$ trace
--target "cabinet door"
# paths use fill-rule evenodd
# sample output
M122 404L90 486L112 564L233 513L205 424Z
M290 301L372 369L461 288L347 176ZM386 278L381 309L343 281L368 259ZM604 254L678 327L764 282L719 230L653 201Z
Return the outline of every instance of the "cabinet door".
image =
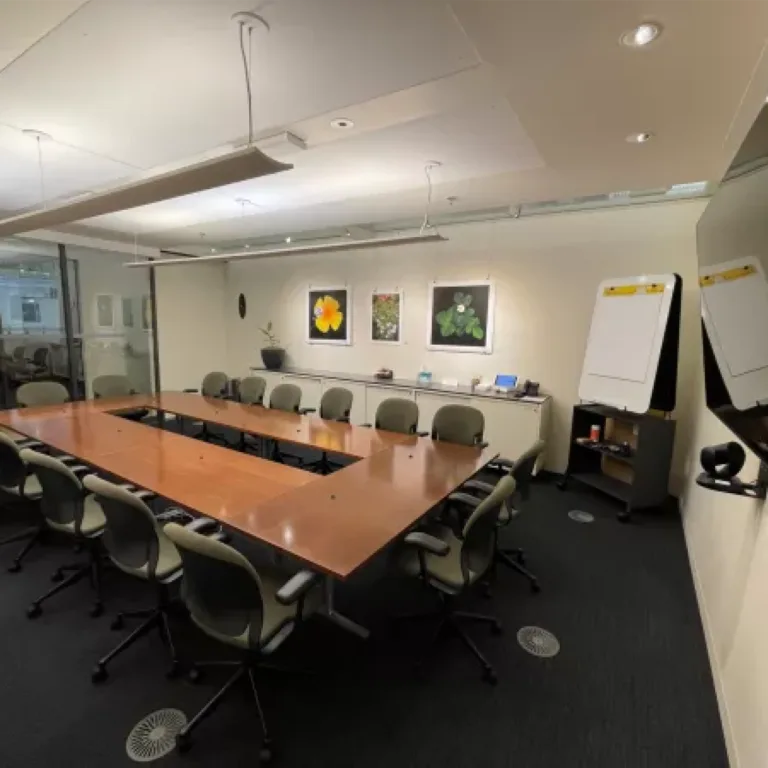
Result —
M319 409L320 400L322 389L322 379L319 377L299 376L288 374L282 374L282 382L297 385L302 391L300 408L312 408Z
M486 398L472 398L472 404L484 413L485 421L485 440L489 443L489 447L504 457L513 460L530 447L539 438L541 431L541 406L537 404L497 401Z
M366 384L366 406L364 423L375 424L375 418L377 409L381 402L390 398L400 398L414 400L414 390Z
M323 379L322 384L322 394L333 387L340 387L349 390L353 396L352 406L350 416L350 423L354 425L358 425L366 422L366 388L365 384L342 380L328 379Z
M415 399L419 409L419 431L424 432L431 433L433 420L436 413L442 406L450 404L458 404L471 405L471 397L448 393L438 393L417 391Z

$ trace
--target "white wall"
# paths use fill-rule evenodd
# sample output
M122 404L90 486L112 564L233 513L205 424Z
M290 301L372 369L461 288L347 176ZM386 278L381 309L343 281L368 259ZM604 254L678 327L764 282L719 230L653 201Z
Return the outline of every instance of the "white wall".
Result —
M227 371L227 339L224 321L225 303L225 266L216 264L202 264L184 268L161 268L156 270L157 310L161 386L166 390L178 390L190 387L199 387L205 374L218 370ZM147 270L126 270L144 273Z
M250 365L260 364L261 335L257 328L271 319L288 353L288 365L369 374L382 365L393 369L398 377L414 378L423 364L438 378L451 375L466 383L474 375L493 376L501 371L540 381L544 390L554 396L553 428L547 462L550 469L561 470L566 466L572 405L578 401L578 385L597 286L604 278L659 272L679 272L687 282L681 350L677 478L679 484L683 458L687 450L686 397L691 377L691 329L698 325L698 307L690 298L696 272L695 225L704 207L702 200L463 225L443 229L450 242L332 254L285 257L229 264L228 269L226 311L229 375L246 375ZM437 279L483 279L489 277L496 283L495 346L491 355L426 351L428 282ZM307 287L346 284L353 288L353 346L308 345L305 340L305 294ZM400 346L377 345L369 341L369 295L372 289L404 288L404 344ZM244 321L237 314L237 296L242 290L249 306Z

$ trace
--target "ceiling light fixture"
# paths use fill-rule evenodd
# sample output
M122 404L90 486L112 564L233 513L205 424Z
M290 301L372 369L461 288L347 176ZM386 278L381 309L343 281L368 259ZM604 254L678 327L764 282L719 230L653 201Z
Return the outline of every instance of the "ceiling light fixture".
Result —
M345 130L350 129L354 127L354 123L350 118L339 117L331 120L330 125L336 129Z
M247 260L276 256L307 254L350 251L360 249L369 249L436 242L444 242L448 239L435 232L427 234L421 234L381 238L362 241L346 239L340 242L301 245L287 248L277 248L260 251L250 251L220 254L209 256L176 258L137 262L130 262L122 265L129 268L149 268Z
M20 131L26 136L37 140L46 142L53 140L51 135L45 132L36 129L26 128Z
M640 132L634 133L628 135L625 140L629 143L633 143L642 144L649 142L655 135L651 132Z
M293 165L279 162L264 154L253 142L252 94L250 74L245 53L244 38L245 22L238 18L241 50L244 62L248 108L249 146L179 168L137 180L82 198L18 215L0 221L0 236L8 236L40 229L52 228L65 224L147 205L291 169ZM34 137L40 142L42 132L35 131Z
M643 48L658 39L662 31L661 25L655 22L646 22L623 34L620 39L621 44L630 48Z

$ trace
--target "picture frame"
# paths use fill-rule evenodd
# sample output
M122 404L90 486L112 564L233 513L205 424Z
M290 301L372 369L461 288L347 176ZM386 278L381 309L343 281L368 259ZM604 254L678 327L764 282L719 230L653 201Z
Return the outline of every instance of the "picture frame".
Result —
M122 297L122 324L124 328L134 328L134 322L133 303L131 297Z
M347 286L319 287L309 286L307 290L307 298L305 308L305 319L306 341L310 344L352 345L352 290Z
M94 297L94 303L93 307L94 313L94 324L98 330L114 330L116 326L115 307L115 296L112 294L96 294Z
M398 288L391 290L374 289L370 295L370 314L369 323L370 339L372 343L379 344L398 345L403 343L403 314L404 292Z
M454 280L450 281L434 281L429 284L429 292L427 326L427 348L434 351L463 352L491 354L493 349L494 316L495 310L495 287L492 281L486 280L465 281Z

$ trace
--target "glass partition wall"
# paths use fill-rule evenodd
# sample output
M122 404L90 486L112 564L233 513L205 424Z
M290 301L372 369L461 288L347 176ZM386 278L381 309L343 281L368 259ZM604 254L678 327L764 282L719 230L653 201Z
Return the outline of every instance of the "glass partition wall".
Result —
M15 239L0 240L0 408L16 407L15 394L19 386L29 381L55 380L67 387L73 400L92 396L94 379L107 373L126 376L135 392L152 392L154 383L153 364L154 333L151 322L149 270L126 270L122 265L129 258L122 253Z

